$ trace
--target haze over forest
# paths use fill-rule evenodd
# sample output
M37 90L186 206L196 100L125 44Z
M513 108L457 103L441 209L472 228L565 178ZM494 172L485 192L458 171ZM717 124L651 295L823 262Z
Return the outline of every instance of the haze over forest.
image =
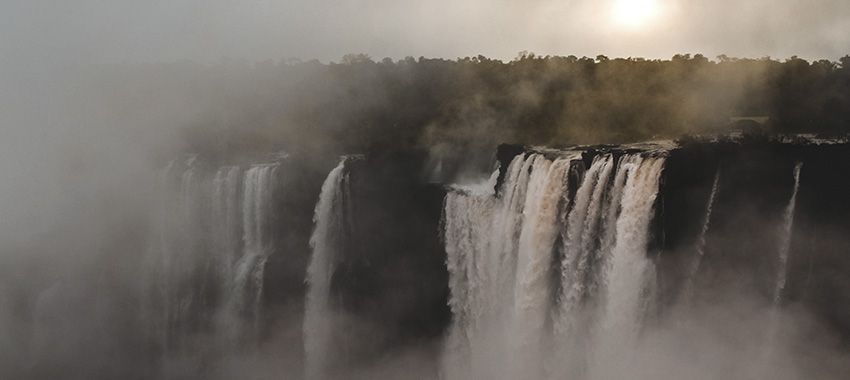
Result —
M234 176L269 157L298 156L300 180L299 217L308 224L296 232L308 236L322 181L341 155L364 153L377 161L340 163L336 172L341 187L351 169L391 178L399 172L378 170L376 162L397 164L405 186L478 182L491 176L499 143L563 148L577 144L618 144L745 131L747 135L810 134L825 138L845 138L850 132L850 3L846 0L694 0L538 0L524 1L298 0L202 1L6 0L0 6L0 378L35 371L32 356L43 361L46 373L79 365L81 372L145 377L143 356L138 317L145 280L141 273L159 223L162 178L179 169L187 153L210 167L235 164ZM814 204L811 187L805 188L808 171L783 160L769 173L784 173L764 184L780 188L765 215L779 215L792 191ZM701 164L709 179L689 217L702 212L715 169L712 157ZM58 342L39 356L36 332L46 325L43 341ZM266 166L254 184L271 183L276 172ZM615 160L596 151L610 174L615 175ZM735 117L756 117L765 123L735 122ZM561 160L562 180L575 173ZM402 194L393 206L409 212ZM827 358L847 356L829 346ZM78 357L84 345L96 360ZM650 169L661 179L661 160ZM651 182L642 196L654 199ZM729 197L726 217L736 211ZM256 359L271 367L281 362ZM744 170L729 178L748 178ZM755 193L763 188L741 186Z

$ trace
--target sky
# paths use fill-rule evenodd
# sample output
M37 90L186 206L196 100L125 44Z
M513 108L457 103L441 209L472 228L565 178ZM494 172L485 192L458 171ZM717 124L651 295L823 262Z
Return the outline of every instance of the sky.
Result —
M420 1L406 0L156 0L138 1L116 0L0 0L0 56L9 64L55 63L150 62L189 60L214 63L225 57L255 61L292 58L334 61L348 53L365 53L375 58L432 57L452 58L479 55L509 60L522 50L544 55L559 55L668 58L677 53L701 53L711 58L721 54L743 57L790 57L836 59L850 52L850 1L844 0L441 0Z

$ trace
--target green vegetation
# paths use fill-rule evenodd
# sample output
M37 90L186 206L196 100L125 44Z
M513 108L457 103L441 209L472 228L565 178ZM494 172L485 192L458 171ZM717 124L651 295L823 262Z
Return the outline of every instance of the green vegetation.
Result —
M770 132L803 132L830 135L846 134L850 128L850 55L837 62L824 60L809 62L795 57L782 61L767 58L740 59L721 56L712 61L701 55L677 55L668 60L590 58L537 56L526 52L508 63L481 56L454 60L417 58L375 61L364 55L347 55L339 63L323 64L316 61L253 64L230 62L209 66L186 63L155 65L102 67L102 73L124 79L157 77L139 84L134 99L168 92L186 102L195 115L183 124L191 149L221 151L278 149L347 152L389 148L442 147L456 153L501 142L556 145L571 143L615 143L657 138L677 137L685 134L721 132L730 127L730 116L770 116L767 127Z

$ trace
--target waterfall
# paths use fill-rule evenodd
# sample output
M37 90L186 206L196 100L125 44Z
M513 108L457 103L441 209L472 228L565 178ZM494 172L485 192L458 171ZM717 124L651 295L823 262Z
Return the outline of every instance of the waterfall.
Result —
M322 186L318 202L315 208L314 219L315 227L310 239L312 253L307 272L308 291L307 292L303 330L306 359L304 376L308 379L325 379L328 368L327 362L333 359L333 309L331 303L331 286L334 269L344 243L346 233L350 227L350 198L349 180L346 164L352 157L344 157L340 162L328 175Z
M660 176L663 169L664 159L659 157L643 157L636 155L628 155L622 161L619 170L627 173L620 206L620 213L616 222L616 235L614 245L608 257L603 276L605 287L605 295L604 309L601 321L601 328L596 355L605 357L604 362L616 358L621 350L628 349L636 343L647 306L654 291L654 265L647 256L647 246L650 235L650 225L653 215L653 208L658 191ZM598 363L604 360L596 356L595 362Z
M480 318L485 313L490 315L497 314L493 308L499 306L499 302L493 299L500 295L492 292L498 288L500 255L489 254L488 247L499 244L490 240L496 236L489 229L497 208L492 179L497 177L498 169L491 175L491 181L449 191L446 195L442 220L443 234L447 252L447 268L450 274L449 287L452 293L449 303L455 321L449 331L447 348L444 360L453 362L448 367L455 374L451 377L464 377L476 366L479 355L472 357L471 347L481 332L490 330ZM513 183L519 174L523 161L519 156L510 166L505 181Z
M267 259L271 252L269 226L272 209L272 200L278 165L274 164L260 164L252 166L245 172L243 182L242 216L243 230L243 250L242 254L231 269L232 273L230 288L224 295L226 310L246 316L240 321L249 325L241 327L244 335L250 334L257 335L260 321L260 312L263 289L263 275Z
M480 187L455 188L446 195L443 216L443 235L447 256L451 296L449 302L453 316L443 356L443 378L541 378L549 376L579 375L577 367L565 368L563 362L578 363L581 359L567 357L566 353L584 351L575 336L583 334L600 320L606 331L618 330L601 337L611 338L635 335L642 322L646 295L651 292L653 267L645 252L664 158L627 154L618 160L611 154L598 154L585 172L580 152L567 152L554 160L537 153L516 156L505 171L505 179L498 191L479 191ZM568 191L572 173L577 173L580 183L572 200ZM586 308L592 302L600 307Z
M782 334L783 317L781 313L781 305L783 292L786 284L787 270L794 216L796 205L796 199L799 186L800 175L802 167L802 162L797 162L793 170L794 184L791 196L783 214L778 250L778 264L777 277L773 297L773 305L769 315L769 320L766 329L763 347L762 355L759 361L762 365L765 371L770 368L769 362L777 360L776 353L777 343L780 339ZM768 375L762 374L757 374L761 377L765 377Z
M232 275L231 266L240 253L241 234L239 193L241 186L241 168L237 166L225 166L218 169L213 180L212 216L215 248L218 270L223 278L228 278Z
M485 291L496 287L495 280L495 272L490 273L489 269L494 268L489 262L497 262L498 258L487 251L489 232L487 226L493 215L494 207L492 194L468 194L453 190L446 195L443 219L443 232L447 253L447 265L451 295L449 303L454 319L450 328L444 360L451 363L447 369L451 378L466 378L478 364L476 359L481 355L474 355L473 350L474 343L479 336L488 329L481 317L492 305L487 302Z
M241 213L239 193L242 183L241 176L243 171L237 166L226 166L221 168L216 172L213 183L212 214L216 277L220 293L224 299L223 304L228 306L222 308L218 313L216 322L226 342L232 342L238 335L239 316L233 308L226 307L234 304L232 297L234 270L233 265L241 255Z
M144 313L149 324L152 337L159 345L163 353L179 350L185 345L186 331L200 322L204 288L202 281L192 281L203 274L202 248L204 231L203 216L207 188L204 184L202 165L195 155L191 155L183 160L174 160L164 169L159 178L161 187L158 231L153 254L148 264L147 271L150 277L152 292L146 300Z
M254 164L245 170L238 166L229 165L207 170L206 164L194 155L184 160L173 160L160 174L162 203L160 207L157 240L145 269L151 277L152 291L146 298L143 310L151 331L165 353L183 349L192 344L210 345L199 343L202 336L208 334L219 339L217 348L229 350L237 343L255 342L258 336L263 288L263 274L267 258L273 252L271 219L279 163Z
M539 362L546 334L544 329L550 312L549 308L554 286L551 280L552 253L558 230L557 217L559 213L558 207L567 189L567 179L571 158L561 158L552 162L538 155L534 159L523 214L526 219L523 223L520 235L517 256L517 275L514 293L514 329L519 361L526 368L517 368L518 374L535 377L534 373L542 368Z
M608 155L596 157L590 167L586 172L575 196L575 201L569 213L563 238L562 257L560 264L561 291L559 295L559 317L556 322L556 328L559 335L569 335L575 331L575 312L586 295L590 274L590 267L593 263L595 254L594 250L598 240L596 230L600 223L599 217L602 210L603 193L606 189L613 164L613 156Z
M598 177L592 182L593 189L587 210L587 215L581 237L580 255L582 262L582 267L588 268L597 266L602 256L598 249L601 245L600 232L599 228L602 224L601 216L604 206L610 206L604 203L606 194L608 190L611 174L614 168L614 160L612 155L606 155L593 164L602 168L594 173L598 173ZM585 271L585 280L588 294L592 296L599 284L593 281L593 276L588 277L589 272Z
M694 247L695 251L695 255L688 269L685 285L684 285L681 298L688 303L693 294L693 284L704 256L704 250L706 243L706 237L710 224L713 205L719 188L720 170L719 166L715 174L711 190L706 206L702 225Z
M457 188L447 194L443 214L443 234L447 255L447 267L450 273L451 307L454 317L449 333L444 360L444 375L450 378L486 377L495 378L514 377L540 367L532 363L541 356L553 285L551 279L552 250L557 236L557 221L567 188L566 180L573 157L550 160L538 154L516 156L507 169L499 198L495 193L491 176L489 191L480 191L487 186ZM512 362L503 360L508 355L525 358Z
M783 214L782 227L779 243L778 259L779 263L776 283L773 300L777 305L781 302L782 294L786 285L787 269L790 247L797 193L799 186L800 175L802 167L802 162L797 162L793 170L794 184L792 194L786 207Z

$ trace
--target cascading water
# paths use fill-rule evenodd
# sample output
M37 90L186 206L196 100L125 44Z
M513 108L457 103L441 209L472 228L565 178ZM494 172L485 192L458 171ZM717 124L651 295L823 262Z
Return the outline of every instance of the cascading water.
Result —
M657 157L643 157L634 155L625 157L619 170L628 171L627 178L623 189L619 215L617 219L615 244L606 263L603 278L605 285L605 303L600 330L591 370L598 372L603 361L617 360L635 344L654 291L654 265L646 255L655 200L658 192L660 176L664 165L664 159ZM594 374L603 378L606 375Z
M605 223L611 201L620 201L610 196L609 189L610 178L615 166L614 157L610 154L595 157L590 167L585 173L582 181L575 194L575 201L567 215L565 207L565 226L562 230L561 238L562 242L559 273L560 285L557 308L554 313L557 360L562 363L556 365L564 366L563 362L567 362L572 371L583 371L584 352L577 352L576 347L589 344L590 337L588 329L592 324L587 320L588 314L584 312L587 300L593 298L600 284L600 274L606 253L610 251L610 246L604 246L602 237L606 235L605 229L613 227L613 223Z
M786 207L783 214L783 221L779 244L778 261L779 262L776 285L773 299L775 304L779 305L786 284L787 266L790 250L791 236L793 225L797 194L799 186L801 169L802 169L802 162L797 162L793 170L794 184L792 194Z
M161 196L160 219L158 236L148 268L153 293L146 299L145 308L146 321L151 325L149 331L164 353L179 350L185 343L186 334L180 333L189 330L198 325L201 306L205 296L205 289L202 281L195 281L203 272L203 265L193 265L201 255L203 241L200 237L205 234L204 224L197 221L204 220L203 214L208 187L204 185L202 173L203 168L197 157L193 155L182 161L175 160L171 162L160 175Z
M271 239L271 215L279 165L275 163L255 164L244 170L237 166L223 166L210 173L195 155L184 161L173 161L161 174L163 203L155 252L147 266L155 286L144 307L153 333L165 353L184 348L202 333L217 337L223 351L232 348L234 344L256 341L259 324L265 262L273 250Z
M242 169L237 166L225 166L218 170L213 180L213 205L212 213L216 255L221 276L226 278L231 276L231 263L237 259L240 254L240 250L242 237L240 220L241 216L241 211L239 202L240 196Z
M665 158L628 153L617 161L612 154L597 155L588 169L582 173L581 152L567 153L553 160L536 153L516 156L505 172L505 179L499 192L456 188L448 193L445 200L443 229L451 289L450 305L454 316L444 352L443 373L444 378L544 378L548 376L579 375L582 359L565 357L587 355L577 344L576 336L597 324L593 320L601 319L600 333L590 345L599 346L618 338L634 339L642 322L647 293L651 294L653 267L646 254L654 203ZM573 172L581 177L574 199L570 199L568 183ZM582 318L587 313L598 317Z
M274 185L278 164L259 164L251 167L245 172L244 177L242 208L243 226L243 240L244 246L243 253L232 268L232 277L229 291L225 293L225 307L232 312L240 313L246 317L243 321L247 320L251 330L255 335L259 326L260 312L263 289L263 275L266 262L271 251L269 226Z
M571 159L556 159L553 163L540 155L534 158L523 214L526 219L522 224L517 255L517 274L514 295L514 303L513 328L516 334L514 342L518 345L516 352L522 365L515 369L518 374L532 375L542 368L541 363L535 363L542 355L546 324L549 317L553 285L551 279L552 249L558 234L557 218L559 214L559 206L567 189L567 180Z
M482 288L484 284L495 282L498 276L498 255L488 255L486 249L490 245L488 231L476 227L483 226L493 217L495 200L492 190L485 187L473 189L453 190L446 195L443 219L443 237L446 242L447 258L447 268L450 274L449 285L452 292L449 305L455 318L455 323L449 334L445 360L454 362L450 367L456 377L462 377L478 364L472 354L470 344L488 327L480 323L480 314L495 306L489 299L492 294L483 292L497 287L492 283L490 289ZM519 166L514 163L510 166L518 173Z
M562 238L563 243L560 267L560 277L561 291L559 295L559 304L558 317L556 321L556 331L562 337L570 335L575 331L576 317L576 311L587 294L588 286L591 279L590 267L595 260L597 252L593 252L598 242L596 230L600 223L600 214L602 210L603 194L607 189L608 180L614 164L612 155L596 157L584 177L576 193L574 204L568 215Z
M303 331L306 360L305 367L305 379L326 379L328 368L327 364L333 355L333 332L334 326L333 309L331 303L331 282L336 263L345 240L345 236L350 226L350 191L348 174L346 164L352 157L344 157L341 161L329 174L323 184L313 218L315 226L310 242L312 253L307 272L308 293L307 291Z
M224 305L232 306L232 280L234 276L233 265L240 256L242 247L240 190L242 183L242 170L237 166L225 166L218 170L213 180L212 218L213 222L216 276L220 294L224 297ZM235 339L238 333L239 315L227 306L220 310L216 321L224 339L229 342Z
M531 362L540 356L552 289L550 269L552 248L557 235L557 218L566 188L571 158L551 161L541 155L516 156L507 169L500 197L496 197L493 187L483 192L481 187L454 189L447 194L444 211L444 235L452 296L449 302L455 318L449 334L444 360L444 374L451 378L484 377L510 377L537 368ZM511 362L503 360L508 355L518 355L527 360Z
M781 313L783 291L785 289L787 273L787 266L790 252L791 234L792 233L797 194L799 187L800 175L802 167L802 162L797 162L793 170L794 184L791 196L784 210L780 234L778 249L778 265L776 277L776 282L773 295L773 304L770 314L770 318L767 328L763 346L764 348L759 362L766 363L777 360L775 356L776 350L776 342L780 339L782 328L784 322ZM764 368L769 368L769 364L763 364ZM764 378L765 374L756 374Z

